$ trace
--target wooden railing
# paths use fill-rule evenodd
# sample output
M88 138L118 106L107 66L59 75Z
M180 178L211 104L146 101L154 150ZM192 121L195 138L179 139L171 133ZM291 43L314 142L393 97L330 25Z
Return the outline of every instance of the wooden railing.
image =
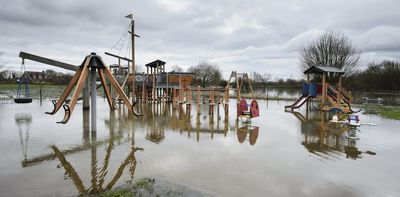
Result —
M351 102L353 98L351 94L352 93L348 91L341 86L339 85L336 86L337 89L344 97L345 98L350 102Z

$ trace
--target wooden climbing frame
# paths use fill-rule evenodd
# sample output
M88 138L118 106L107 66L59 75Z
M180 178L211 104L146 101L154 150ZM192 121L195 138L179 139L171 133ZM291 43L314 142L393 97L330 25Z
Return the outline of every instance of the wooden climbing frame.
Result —
M73 111L78 100L78 97L87 78L88 77L89 69L97 69L104 91L106 95L109 106L114 111L114 106L110 91L106 83L106 77L110 82L115 89L119 96L123 100L125 104L132 113L137 116L141 116L134 109L135 102L132 104L127 96L102 59L102 58L94 53L90 55L86 56L82 64L76 72L65 90L57 101L53 100L54 108L52 112L45 112L48 114L52 115L56 113L62 106L65 111L65 115L62 121L56 123L67 123ZM68 96L71 92L74 87L75 87L71 100L68 104L64 104Z

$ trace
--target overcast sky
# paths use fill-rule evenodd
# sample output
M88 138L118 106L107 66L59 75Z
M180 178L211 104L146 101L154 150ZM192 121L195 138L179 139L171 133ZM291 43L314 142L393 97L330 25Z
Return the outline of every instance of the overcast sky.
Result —
M141 37L136 40L136 62L143 70L143 65L153 60L160 59L167 62L167 69L175 65L187 68L203 61L211 62L220 66L226 76L232 71L270 73L275 78L299 78L303 77L298 66L298 53L305 44L315 39L325 31L338 31L347 35L358 49L362 51L359 67L365 67L370 61L378 62L384 59L399 60L400 54L400 0L394 0L269 0L217 0L150 0L146 1L110 0L83 1L79 0L58 1L52 0L13 0L3 2L0 8L0 51L4 52L2 59L9 68L20 69L21 60L17 57L20 50L74 64L80 64L85 56L93 51L103 56L108 64L116 63L114 59L103 55L121 38L130 23L124 16L134 12L135 22L135 30ZM27 60L26 64L27 70L37 70L52 69L54 68ZM112 48L111 52L130 57L125 45L120 51Z

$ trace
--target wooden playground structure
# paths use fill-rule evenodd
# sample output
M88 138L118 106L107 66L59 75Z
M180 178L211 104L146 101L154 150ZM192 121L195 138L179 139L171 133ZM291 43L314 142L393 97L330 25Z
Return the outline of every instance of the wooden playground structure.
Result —
M351 105L353 98L350 91L345 90L342 86L342 77L345 72L342 70L336 68L328 67L312 66L303 73L307 75L307 83L303 84L302 96L291 105L285 106L285 111L289 110L292 111L295 109L300 108L305 102L308 110L313 103L320 103L316 106L312 106L316 109L323 111L338 112L350 113L354 113L359 112L352 110ZM322 78L321 83L310 83L310 75L316 75ZM334 85L327 82L327 77L332 78L338 78L338 82Z
M85 57L82 63L78 66L54 60L25 52L19 52L23 62L27 59L76 72L74 76L58 100L51 100L55 108L50 112L45 112L53 116L62 106L65 111L65 115L62 121L57 122L63 124L67 123L71 116L78 100L83 99L83 109L87 109L91 108L92 114L92 121L95 121L96 113L96 101L97 89L102 86L110 108L113 111L116 102L124 103L131 113L137 116L142 116L135 109L135 103L171 103L175 106L182 105L186 105L186 110L191 111L192 104L196 104L197 108L197 114L200 115L200 104L209 104L209 114L213 115L215 107L219 110L221 104L228 115L230 90L236 90L237 94L237 116L251 119L259 116L259 108L252 89L250 80L247 73L238 73L233 70L226 87L191 87L190 83L194 77L195 73L185 72L166 72L166 62L160 60L156 60L145 65L146 71L141 73L136 72L135 57L135 37L141 37L134 33L134 21L131 14L126 17L131 19L130 27L128 32L131 38L132 55L131 59L107 52L105 54L117 59L119 63L109 66L104 62L100 56L93 53ZM252 99L251 104L247 104L246 100L242 98L241 93L243 83L247 83L250 88ZM230 84L232 80L236 85L236 89L233 89ZM99 78L101 85L96 85ZM72 97L68 98L73 89ZM89 97L91 98L90 107L89 106ZM79 97L82 91L83 96Z

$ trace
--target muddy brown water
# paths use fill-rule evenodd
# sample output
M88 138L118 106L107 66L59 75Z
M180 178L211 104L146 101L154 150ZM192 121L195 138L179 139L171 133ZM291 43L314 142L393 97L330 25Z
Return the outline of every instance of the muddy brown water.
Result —
M81 193L93 193L112 188L143 177L151 177L165 180L219 196L400 196L400 166L400 121L386 119L376 115L360 115L361 121L375 123L379 126L363 126L356 129L342 125L333 124L326 121L333 115L314 112L305 113L304 107L297 113L286 113L282 108L290 102L259 101L261 116L252 120L251 125L236 119L235 100L231 99L229 116L225 116L222 108L211 117L208 113L208 105L202 105L201 115L197 116L196 107L192 107L191 115L179 108L173 109L172 105L150 105L142 106L147 115L139 118L129 116L127 110L122 106L113 111L109 110L105 99L98 97L97 133L90 132L90 113L82 111L81 104L78 104L69 122L65 125L55 123L63 118L63 110L52 116L43 113L52 109L50 100L37 101L25 105L6 102L0 103L0 196L69 196Z

